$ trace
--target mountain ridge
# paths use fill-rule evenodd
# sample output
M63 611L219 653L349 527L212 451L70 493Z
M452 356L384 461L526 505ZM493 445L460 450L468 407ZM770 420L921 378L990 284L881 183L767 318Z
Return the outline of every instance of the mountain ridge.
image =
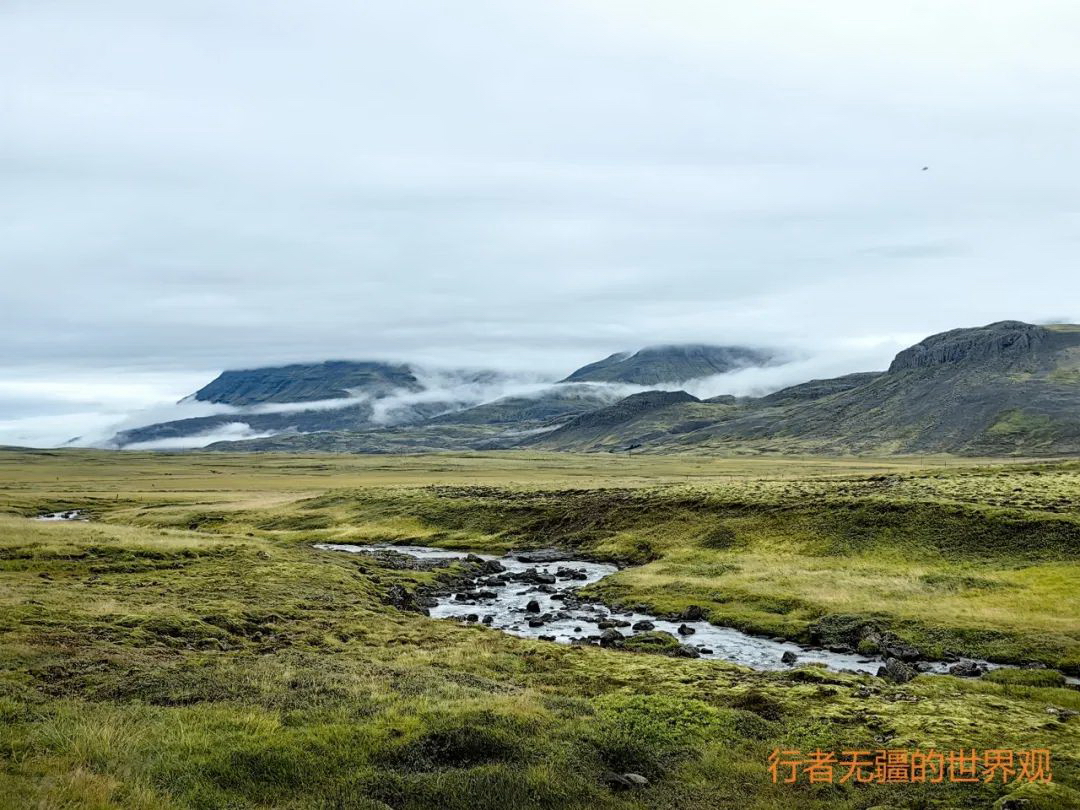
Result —
M242 441L215 442L209 449L357 452L417 452L513 448L595 452L632 448L651 453L812 453L845 454L950 453L968 455L1046 455L1080 453L1080 325L1031 325L1018 320L937 332L898 353L885 371L861 372L803 382L757 397L721 395L702 400L686 392L654 388L640 392L622 381L559 382L527 395L509 395L441 412L416 410L407 421L390 426L376 424L360 410L326 418L338 421L328 430L319 429L320 418L311 418L311 431L299 416L237 414L222 418L247 423L252 430L273 431L293 419L281 435ZM579 369L570 375L635 375L643 367L623 365L641 351L619 353ZM685 358L701 359L698 345L671 351L644 350L649 374L660 374ZM720 350L703 361L710 364L733 347L711 347Z
M531 430L613 403L619 390L627 393L644 386L622 378L655 379L689 374L670 381L676 383L716 373L718 368L745 367L745 363L773 357L772 352L741 347L689 344L646 347L637 351L622 352L576 370L562 381L550 383L549 390L522 396L478 396L473 390L455 398L455 387L494 384L505 375L493 370L456 370L429 373L412 364L367 360L335 360L224 371L185 400L229 408L225 413L194 416L129 428L118 432L111 441L116 447L206 437L229 425L242 424L254 433L289 434L334 431L367 432L405 424L422 424L431 419L441 424L468 422L475 424L522 422L523 429ZM633 360L632 366L611 368L598 376L612 378L574 381L570 378L595 376L588 370L608 363L615 357ZM429 384L447 388L444 398L425 401ZM320 407L329 401L335 408ZM268 413L269 406L282 406Z

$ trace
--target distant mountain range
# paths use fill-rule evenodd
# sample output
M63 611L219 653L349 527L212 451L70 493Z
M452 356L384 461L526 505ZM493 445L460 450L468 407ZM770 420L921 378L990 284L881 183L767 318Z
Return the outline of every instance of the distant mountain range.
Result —
M704 401L676 388L689 381L744 368L778 364L775 353L746 347L662 346L618 354L576 370L560 382L480 402L438 395L415 369L402 365L340 362L225 373L194 395L196 400L234 407L236 412L147 426L117 435L117 446L197 433L240 422L253 431L275 435L212 444L209 449L237 451L321 451L387 453L522 447L550 450L673 453L926 453L1048 455L1080 453L1080 325L1042 326L1006 321L936 334L899 353L886 371L858 373L828 380L812 380L757 398L716 397ZM500 381L494 372L468 372L456 376L482 388Z
M553 428L559 421L611 403L640 387L679 384L746 367L772 363L773 353L741 347L678 345L653 347L617 354L579 369L560 382L529 386L526 395L503 394L521 387L498 371L457 370L427 371L409 365L367 361L335 361L246 370L227 371L186 399L191 402L225 406L223 412L141 426L120 432L112 440L117 447L210 435L226 426L241 423L252 433L291 435L347 431L366 431L421 424L519 425L519 429Z

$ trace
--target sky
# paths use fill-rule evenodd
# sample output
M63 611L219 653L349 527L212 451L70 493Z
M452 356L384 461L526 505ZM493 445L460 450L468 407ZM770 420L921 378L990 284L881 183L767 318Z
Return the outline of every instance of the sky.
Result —
M387 0L159 0L4 0L0 10L0 444L52 445L177 400L225 369L334 358L410 360L436 366L490 367L558 376L615 351L657 343L696 342L777 347L801 358L800 372L831 373L882 368L896 351L936 331L1012 318L1030 321L1080 320L1080 5L1071 0L934 0L925 2L645 0Z

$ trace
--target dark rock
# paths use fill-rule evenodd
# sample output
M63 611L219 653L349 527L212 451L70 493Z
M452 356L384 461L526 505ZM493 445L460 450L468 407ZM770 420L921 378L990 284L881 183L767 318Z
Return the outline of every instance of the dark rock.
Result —
M609 647L620 646L625 638L624 634L612 628L604 630L600 637L600 644L604 647Z
M530 618L528 621L528 626L532 628L541 627L545 624L544 620L539 618Z
M921 651L918 648L890 633L886 632L880 634L876 640L878 647L884 652L886 656L897 658L903 661L913 661L922 657Z
M645 620L634 623L632 626L632 630L637 631L648 631L652 630L656 627L653 622L646 620Z
M899 659L890 657L886 661L885 665L878 670L878 676L886 678L896 683L901 684L905 683L913 679L916 674L912 668Z
M517 580L525 583L537 585L539 584L550 585L554 585L557 581L555 576L551 574L540 572L534 568L530 568L516 576Z
M556 641L556 636L552 635L546 635L542 634L538 636L538 640L552 642Z
M697 631L685 624L681 624L677 630L678 634L685 636L694 634Z
M479 617L478 614L468 614L465 618L466 622L474 623L479 621Z
M519 562L534 563L548 563L566 560L568 553L555 549L544 549L540 550L519 552L512 552L508 555Z
M489 614L484 616L481 622L486 625L491 625L493 622L493 616Z
M697 648L702 655L711 655L714 651L710 648L703 646L699 645Z
M424 606L418 604L413 594L408 591L400 584L393 584L387 591L384 597L384 602L400 610L422 613L426 615L427 611Z
M789 650L784 652L781 657L781 661L786 664L792 664L796 662L798 658L797 654Z
M682 644L670 652L673 657L694 658L694 659L699 658L701 654L698 649L690 645Z
M532 613L540 613L540 606L538 600L530 600L526 606L526 611Z
M976 662L968 660L963 660L951 665L948 670L949 674L960 677L977 677L982 675L986 670L984 666Z
M699 621L705 619L705 612L702 607L695 605L690 605L680 614L680 618L684 621Z

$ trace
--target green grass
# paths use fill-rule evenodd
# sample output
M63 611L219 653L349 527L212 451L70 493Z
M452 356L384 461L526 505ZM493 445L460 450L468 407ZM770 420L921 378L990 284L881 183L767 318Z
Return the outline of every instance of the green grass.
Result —
M761 674L718 662L547 644L395 611L382 602L389 586L429 583L437 574L385 569L364 558L312 549L320 541L406 541L491 549L559 544L588 554L636 563L597 588L608 599L672 610L699 603L715 619L796 637L846 633L870 621L913 641L1016 661L1079 662L1076 573L1080 468L1073 462L982 466L854 461L638 460L484 456L386 459L0 453L0 724L0 806L16 808L750 808L987 807L1009 790L999 785L773 786L765 762L772 748L1051 748L1055 784L1022 788L1034 807L1080 807L1080 724L1057 710L1080 710L1080 695L1049 670L1002 669L981 680L921 676L905 686L810 668ZM90 509L96 520L83 524L37 524L24 516L69 506ZM640 772L652 781L644 791L613 792L603 778L608 770Z

